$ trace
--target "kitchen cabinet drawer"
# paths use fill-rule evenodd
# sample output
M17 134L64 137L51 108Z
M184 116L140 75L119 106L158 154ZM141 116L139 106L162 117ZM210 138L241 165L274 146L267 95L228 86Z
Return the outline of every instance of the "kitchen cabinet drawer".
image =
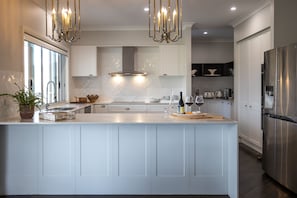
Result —
M166 109L167 111L167 109L169 105L147 105L147 111L148 113L152 113L156 112L154 113L160 113L158 112L163 113Z
M123 113L124 112L146 112L146 106L144 105L108 105L108 111L111 112L115 112L113 113L119 112Z
M233 108L232 101L224 100L218 100L214 99L212 100L205 100L205 102L202 106L201 108L202 112L206 112L216 114L222 115L227 118L231 118L230 119L233 117L232 112L233 112Z
M108 111L108 105L102 104L94 104L94 113L107 113Z

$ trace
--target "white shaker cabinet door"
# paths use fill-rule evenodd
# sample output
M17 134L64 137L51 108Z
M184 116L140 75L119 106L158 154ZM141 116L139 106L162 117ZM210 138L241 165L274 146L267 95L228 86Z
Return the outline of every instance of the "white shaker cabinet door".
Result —
M3 189L0 188L0 192L3 196L3 194L13 195L30 194L35 194L38 190L38 165L38 135L40 130L40 126L30 126L32 125L25 126L22 125L18 126L11 126L6 128L8 129L2 130L5 126L1 126L1 132L0 137L1 145L0 147L2 148L0 152L2 162L0 164L0 169L2 173L3 180L0 178L0 184Z
M112 148L113 152L112 159L112 177L113 187L112 194L146 194L151 192L151 186L150 167L149 165L151 156L150 145L151 140L151 136L149 131L151 131L151 127L143 125L121 125L117 126L113 126L113 138L112 142L113 142Z
M216 126L206 125L199 126L195 126L194 130L190 139L189 144L191 146L190 153L190 173L191 193L206 194L211 191L215 194L218 194L224 192L227 194L228 188L227 182L228 174L227 166L228 160L227 154L228 144L227 140L225 137L229 128L225 131L223 127L219 131ZM219 188L214 189L213 186L217 186Z
M81 194L104 194L112 192L112 176L111 172L112 154L112 145L111 141L112 137L111 132L111 127L107 125L82 125L81 130L79 134L76 139L76 145L77 145L75 153L76 165L76 193Z
M97 76L97 47L95 46L71 46L71 58L70 65L72 76L74 77Z
M78 133L80 128L79 126L60 125L48 125L43 127L43 129L41 133L39 142L41 143L39 151L40 151L40 158L39 177L39 186L40 194L51 194L53 191L57 194L67 194L75 192L75 163L74 159L75 143L74 138L76 133Z
M153 174L152 189L153 194L180 193L188 193L188 186L186 180L188 180L186 171L188 163L187 159L188 157L187 136L186 129L185 125L158 125L156 129L155 141L153 145L153 151L156 155L154 158Z

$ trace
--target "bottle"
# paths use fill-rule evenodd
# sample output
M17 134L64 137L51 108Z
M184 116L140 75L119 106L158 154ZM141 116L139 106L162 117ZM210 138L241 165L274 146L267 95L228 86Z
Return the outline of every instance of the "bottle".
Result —
M185 113L185 109L184 104L182 97L182 92L180 92L180 97L178 107L178 113L183 114Z

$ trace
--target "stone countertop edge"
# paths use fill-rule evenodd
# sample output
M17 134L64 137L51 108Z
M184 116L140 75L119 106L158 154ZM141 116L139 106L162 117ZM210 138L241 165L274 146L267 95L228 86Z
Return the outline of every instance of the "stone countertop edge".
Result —
M96 102L91 104L96 105L169 105L169 101L168 103L162 102ZM172 104L174 104L178 103L176 102L174 103Z
M0 125L30 125L34 124L39 125L52 125L50 124L58 125L62 124L66 125L71 124L77 125L84 124L237 124L237 121L229 119L218 120L204 119L186 119L176 118L166 114L162 113L102 113L98 114L76 114L76 118L71 120L51 121L39 119L39 115L35 114L33 120L22 120L19 118L4 119L0 119Z

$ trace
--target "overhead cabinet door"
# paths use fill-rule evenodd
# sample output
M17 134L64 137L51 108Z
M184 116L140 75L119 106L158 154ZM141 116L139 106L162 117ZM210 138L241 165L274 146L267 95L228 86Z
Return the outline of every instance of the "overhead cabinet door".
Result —
M181 76L185 75L185 50L183 45L161 45L159 46L160 52L160 64L159 75L162 76Z
M97 76L97 47L95 46L72 46L71 49L71 60L70 65L72 76L77 77L96 76Z

